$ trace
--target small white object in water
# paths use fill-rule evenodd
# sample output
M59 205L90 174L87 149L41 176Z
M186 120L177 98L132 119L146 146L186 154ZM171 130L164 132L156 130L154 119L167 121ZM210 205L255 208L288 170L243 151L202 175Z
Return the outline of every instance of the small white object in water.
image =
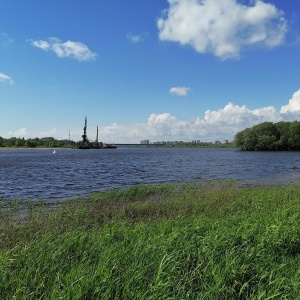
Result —
M56 151L54 149L53 154L56 154Z

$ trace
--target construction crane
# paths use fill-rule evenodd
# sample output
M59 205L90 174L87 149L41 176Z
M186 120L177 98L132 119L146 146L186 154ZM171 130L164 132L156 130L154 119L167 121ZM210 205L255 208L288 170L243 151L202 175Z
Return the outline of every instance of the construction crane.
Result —
M82 141L78 143L78 148L81 149L99 149L103 147L103 143L98 141L98 125L97 128L96 138L95 142L90 142L88 138L87 137L87 117L85 117L85 124L83 130Z
M96 138L95 142L98 143L98 125L97 128Z
M84 134L82 136L82 143L85 144L89 142L87 138L87 117L85 117L85 124L83 130L84 130Z

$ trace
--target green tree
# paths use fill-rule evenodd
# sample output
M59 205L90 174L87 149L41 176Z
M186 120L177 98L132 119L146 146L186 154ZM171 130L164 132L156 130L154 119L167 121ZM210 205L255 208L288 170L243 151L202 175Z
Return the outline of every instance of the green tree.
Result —
M237 133L235 136L234 142L236 147L238 147L242 150L255 150L257 139L255 132L250 128L247 128L242 131Z
M237 133L235 137L235 144L243 150L266 150L270 151L279 150L300 150L300 121L295 121L293 122L279 122L274 124L271 122L265 122L243 130Z
M26 144L25 142L25 146L30 147L28 148L33 148L37 147L37 144L35 140L33 139L27 139Z
M275 125L280 136L279 140L277 142L277 149L280 150L290 150L289 147L288 138L289 140L289 132L290 122L283 122L283 121L275 124Z
M289 135L288 142L291 149L292 150L300 150L300 122L296 121L295 121L291 123L289 129Z

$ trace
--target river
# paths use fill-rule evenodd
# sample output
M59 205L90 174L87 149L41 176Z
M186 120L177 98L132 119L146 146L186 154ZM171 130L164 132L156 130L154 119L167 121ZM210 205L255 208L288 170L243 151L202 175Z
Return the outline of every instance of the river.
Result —
M6 150L0 151L0 199L31 199L35 200L42 199L48 200L65 199L94 192L128 187L139 184L191 182L203 182L212 180L235 179L242 183L251 185L281 183L285 184L298 182L300 178L300 152L246 152L230 148L120 148L116 149L84 150L70 150L56 149L56 155L50 150Z

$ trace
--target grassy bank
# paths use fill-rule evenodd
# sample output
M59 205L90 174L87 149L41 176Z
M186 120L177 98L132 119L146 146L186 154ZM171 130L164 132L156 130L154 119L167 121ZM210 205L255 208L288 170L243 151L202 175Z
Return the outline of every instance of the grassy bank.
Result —
M300 299L300 189L296 186L248 188L236 188L233 182L216 182L202 187L190 184L178 185L132 187L124 191L112 191L58 204L28 203L24 206L17 202L2 201L0 216L0 299L190 299Z

